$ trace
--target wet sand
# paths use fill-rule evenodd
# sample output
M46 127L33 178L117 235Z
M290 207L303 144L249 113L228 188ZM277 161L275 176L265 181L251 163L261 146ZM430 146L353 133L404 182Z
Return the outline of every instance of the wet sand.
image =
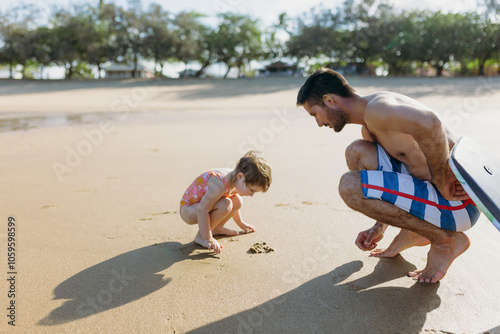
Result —
M39 333L349 333L500 333L500 288L496 280L500 275L500 233L483 217L468 233L473 245L454 262L445 278L437 285L416 284L405 273L425 265L428 247L413 248L392 259L370 258L353 244L358 232L373 225L371 220L347 208L337 193L338 178L346 171L344 149L361 134L359 126L347 126L341 134L317 127L313 119L295 105L296 94L304 79L278 79L67 82L0 81L0 195L1 243L4 265L0 294L5 316L0 324L0 332ZM257 233L221 238L223 253L217 256L193 244L196 227L184 224L177 213L181 194L196 175L210 168L233 166L235 161L249 149L261 149L273 166L273 184L267 193L244 199L243 220L257 227ZM459 134L471 137L500 159L500 109L500 78L440 78L353 78L348 80L363 95L386 89L406 94L435 109ZM16 218L16 327L8 326L7 238L8 217ZM254 255L248 249L257 242L264 242L275 251ZM380 245L387 246L397 231L390 228ZM238 229L233 221L226 226Z

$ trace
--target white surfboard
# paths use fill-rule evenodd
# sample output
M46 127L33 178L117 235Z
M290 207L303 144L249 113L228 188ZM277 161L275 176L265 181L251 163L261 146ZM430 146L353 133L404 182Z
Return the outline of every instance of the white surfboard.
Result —
M451 169L467 193L477 206L500 232L500 162L493 156L478 144L468 137L461 137L452 150L449 162Z

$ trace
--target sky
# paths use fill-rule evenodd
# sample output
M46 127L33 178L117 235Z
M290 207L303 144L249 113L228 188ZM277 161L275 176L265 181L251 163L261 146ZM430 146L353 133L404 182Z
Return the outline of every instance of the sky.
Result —
M219 13L226 12L234 12L249 15L254 18L259 18L263 24L270 25L276 22L280 13L285 12L291 17L296 17L312 8L321 4L329 8L335 8L341 6L344 0L230 0L186 0L182 1L174 0L142 0L144 7L153 2L160 4L166 10L173 13L184 11L194 10L214 17ZM476 8L478 0L421 0L417 1L413 0L391 0L396 8L407 9L420 9L441 10L447 12L451 11L454 12L472 10ZM13 2L12 1L0 1L0 9L3 13L13 6L21 3L34 4L41 8L49 9L50 4L54 4L64 6L69 3L81 3L85 2L98 4L99 0L76 1L72 0L22 0ZM126 8L127 0L103 0L106 2L113 2Z
M333 9L342 6L344 0L229 0L142 0L144 9L151 3L159 3L164 10L174 14L183 11L194 11L202 13L215 20L217 14L225 12L232 12L247 15L260 21L265 28L277 23L279 15L285 11L290 18L297 17L315 7L322 6ZM444 12L462 12L476 9L478 2L482 0L390 0L394 7L400 9L428 9L434 11L440 10ZM24 0L14 1L0 0L0 9L1 13L8 13L9 9L20 4L33 4L42 9L42 13L48 14L52 5L59 7L65 7L72 4L91 3L98 5L99 0L87 0L83 1L71 0ZM46 73L54 78L58 78L64 75L64 71L60 69L53 69ZM127 0L104 0L104 2L111 2L127 8ZM184 69L177 66L167 75L175 75L178 71ZM223 74L225 70L221 68L217 70ZM376 5L381 0L374 0ZM0 73L0 77L6 74ZM216 75L221 73L212 73Z

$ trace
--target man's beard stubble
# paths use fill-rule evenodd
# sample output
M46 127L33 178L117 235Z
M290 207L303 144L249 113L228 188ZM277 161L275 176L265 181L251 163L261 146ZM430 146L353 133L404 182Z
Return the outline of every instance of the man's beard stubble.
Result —
M332 125L335 132L340 132L348 122L349 121L348 117L346 113L340 109L331 108L331 107L325 105L324 107L326 108L327 116L329 123L329 125Z

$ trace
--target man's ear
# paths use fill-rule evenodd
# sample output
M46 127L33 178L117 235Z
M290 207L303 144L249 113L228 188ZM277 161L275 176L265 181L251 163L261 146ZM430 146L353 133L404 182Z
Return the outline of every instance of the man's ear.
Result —
M331 94L327 94L323 95L323 102L326 106L331 107L333 107L335 105L335 101L333 95Z

